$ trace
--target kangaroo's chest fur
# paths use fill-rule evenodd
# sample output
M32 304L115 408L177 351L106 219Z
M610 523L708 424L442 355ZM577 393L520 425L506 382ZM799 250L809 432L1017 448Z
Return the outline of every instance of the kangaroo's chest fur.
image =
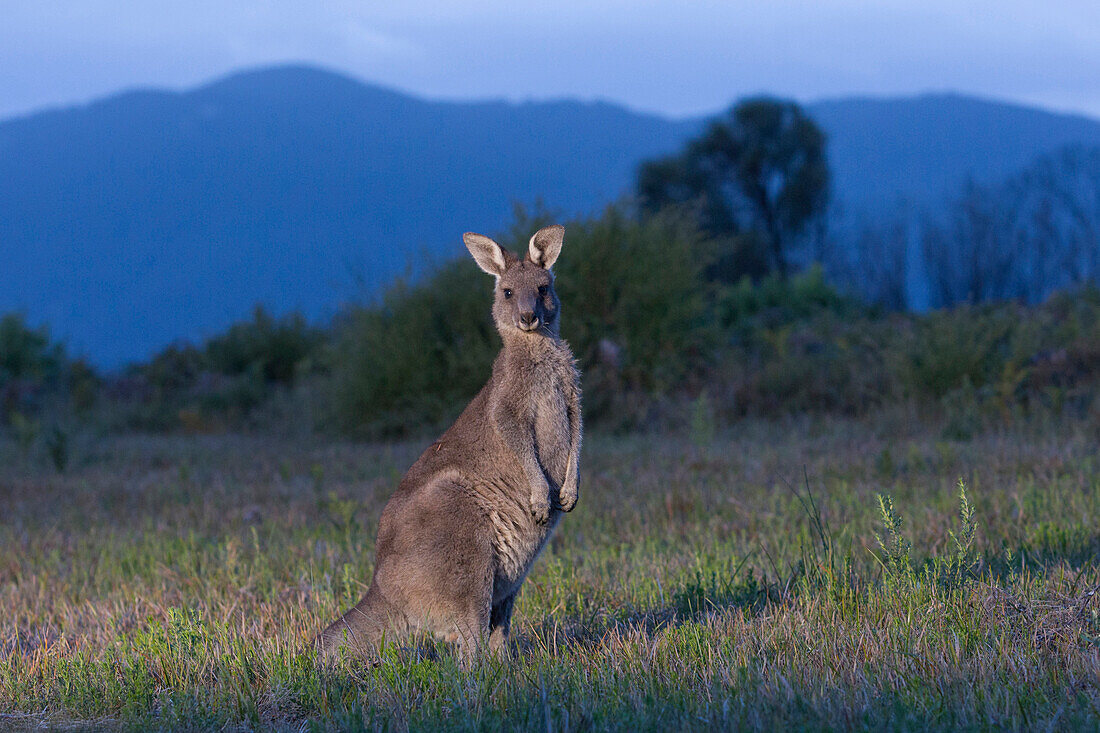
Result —
M492 525L497 562L494 596L504 597L514 592L523 581L561 518L557 494L566 476L570 451L571 418L568 407L570 391L578 388L578 375L572 353L565 342L555 339L538 339L520 349L508 349L500 356L502 379L495 380L493 400L505 400L522 411L530 426L536 457L549 485L552 510L548 523L540 524L532 520L528 507L531 488L514 458L509 456L502 463L510 463L511 468L501 488L508 498L502 501L499 496L485 507ZM497 450L506 457L509 451L500 440Z
M578 378L572 353L564 342L553 341L545 344L523 359L517 371L523 372L516 390L519 394L508 395L519 398L526 405L532 424L535 450L540 464L553 488L559 487L564 481L570 447L570 417L568 411L568 392L576 388Z

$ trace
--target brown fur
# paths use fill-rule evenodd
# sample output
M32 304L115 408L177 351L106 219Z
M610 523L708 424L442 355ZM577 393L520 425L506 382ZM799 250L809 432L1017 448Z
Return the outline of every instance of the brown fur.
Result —
M570 348L559 336L559 305L550 269L559 254L565 229L555 225L536 232L522 261L483 235L465 234L465 243L482 269L496 277L493 317L504 344L487 383L450 428L416 460L385 507L379 525L375 568L371 587L361 601L315 639L323 654L344 647L369 658L384 638L422 629L457 642L464 658L469 661L483 644L500 651L506 644L515 596L562 514L573 509L578 497L581 426L579 377Z

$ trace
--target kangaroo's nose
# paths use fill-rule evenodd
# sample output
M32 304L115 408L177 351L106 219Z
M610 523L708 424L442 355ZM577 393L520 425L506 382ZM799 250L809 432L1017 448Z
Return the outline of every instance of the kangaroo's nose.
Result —
M533 311L521 312L519 317L522 328L531 329L537 325L537 317Z

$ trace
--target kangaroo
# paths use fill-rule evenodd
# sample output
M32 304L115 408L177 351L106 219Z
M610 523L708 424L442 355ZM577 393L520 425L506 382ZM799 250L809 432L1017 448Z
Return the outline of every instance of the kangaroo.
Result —
M559 335L559 302L551 269L563 247L564 227L554 225L536 231L522 260L483 234L466 233L462 239L479 267L495 278L492 315L504 345L494 362L490 379L441 438L428 447L403 478L381 515L372 585L360 602L317 636L315 643L324 656L342 647L367 659L373 656L382 640L420 629L456 643L462 659L469 663L484 645L495 652L506 648L515 598L525 578L561 518L577 504L579 488L579 458L582 435L579 377L572 352Z

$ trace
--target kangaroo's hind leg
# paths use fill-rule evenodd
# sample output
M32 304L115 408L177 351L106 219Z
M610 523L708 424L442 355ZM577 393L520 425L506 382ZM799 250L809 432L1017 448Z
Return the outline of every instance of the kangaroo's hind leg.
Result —
M457 642L459 653L465 663L472 661L488 640L495 562L491 526L469 490L456 477L442 476L426 485L405 513L395 519L393 551L380 560L376 578L386 591L386 596L399 602L413 628L428 630L447 640Z

